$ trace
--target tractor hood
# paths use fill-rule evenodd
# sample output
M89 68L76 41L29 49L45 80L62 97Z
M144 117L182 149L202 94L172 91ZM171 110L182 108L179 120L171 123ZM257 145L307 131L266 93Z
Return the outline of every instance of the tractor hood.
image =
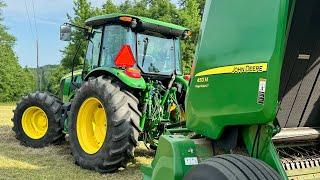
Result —
M187 28L177 25L160 21L144 17L130 15L126 14L115 13L111 14L96 16L88 19L85 23L87 26L94 27L110 23L121 23L120 17L130 17L135 20L136 20L137 24L137 29L142 29L149 30L160 33L171 35L178 37L185 35L183 34L189 31Z

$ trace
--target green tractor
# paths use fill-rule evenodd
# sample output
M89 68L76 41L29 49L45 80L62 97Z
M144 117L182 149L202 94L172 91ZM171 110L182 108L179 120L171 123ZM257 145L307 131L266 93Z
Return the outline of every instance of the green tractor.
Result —
M196 60L185 102L186 106L186 128L168 128L160 138L155 158L151 164L141 167L145 180L183 180L250 180L305 179L320 179L320 81L320 0L304 0L207 0L205 7L196 54Z
M13 129L17 138L24 145L36 148L44 147L62 140L67 133L72 153L76 163L84 168L104 172L112 172L123 166L134 157L134 150L139 141L144 141L149 148L157 149L158 139L167 127L178 127L184 125L184 99L188 85L188 76L182 75L180 47L180 40L188 37L190 33L188 29L180 26L147 18L123 14L110 14L91 18L86 21L86 28L68 24L62 25L60 31L61 40L70 41L73 27L83 30L88 41L87 51L82 70L73 71L61 79L61 96L57 97L47 92L36 92L23 97L14 111L13 121L14 125Z

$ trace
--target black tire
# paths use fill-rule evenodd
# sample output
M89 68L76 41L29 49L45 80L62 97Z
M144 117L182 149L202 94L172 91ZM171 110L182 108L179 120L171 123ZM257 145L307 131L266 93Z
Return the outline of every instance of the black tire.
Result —
M64 134L62 132L62 128L60 125L62 106L62 102L56 97L46 92L36 92L23 97L21 101L17 105L16 109L14 111L14 116L12 119L14 125L12 129L15 133L16 137L21 143L23 145L38 148L44 147L50 144L56 143L60 141L64 138ZM22 118L23 114L28 108L33 106L38 107L44 111L48 119L48 129L43 137L39 139L33 139L28 136L24 131L22 127Z
M230 154L225 155L220 155L216 156L197 165L191 168L184 178L184 180L228 180L281 180L281 178L277 172L263 161L253 158L240 155Z
M77 92L71 107L71 116L69 124L69 129L70 145L76 164L77 164L84 168L104 173L116 171L118 168L126 165L128 161L134 157L134 149L137 144L140 128L139 130L139 125L141 114L138 108L139 101L130 93L120 88L120 85L108 78L99 77L85 82ZM83 102L90 97L95 97L102 103L107 115L107 134L101 148L94 154L87 154L81 147L77 135L76 127L79 110Z

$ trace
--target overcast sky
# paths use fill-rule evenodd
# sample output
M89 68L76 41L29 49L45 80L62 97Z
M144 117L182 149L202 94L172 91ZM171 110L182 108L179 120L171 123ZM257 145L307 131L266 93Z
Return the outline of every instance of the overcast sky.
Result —
M10 33L14 35L17 39L15 47L16 54L18 55L21 66L36 67L36 58L35 33L32 1L34 2L34 6L38 35L39 39L40 65L53 64L58 64L61 59L61 52L58 50L63 50L67 43L59 40L59 29L60 25L67 21L66 15L67 13L72 14L73 0L3 0L8 6L3 10L4 18L5 18L4 23L9 29ZM92 4L99 7L103 4L104 0L91 0ZM116 3L120 3L125 0L112 0ZM29 24L28 17L28 13L31 23L31 25Z

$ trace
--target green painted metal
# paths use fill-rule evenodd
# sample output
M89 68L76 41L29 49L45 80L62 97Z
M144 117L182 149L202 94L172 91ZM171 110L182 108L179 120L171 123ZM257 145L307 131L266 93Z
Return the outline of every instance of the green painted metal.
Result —
M162 88L158 81L148 81L146 84L146 89L140 93L143 95L140 101L143 106L142 109L142 116L140 122L140 128L147 134L143 140L153 145L157 146L158 144L159 135L164 132L159 133L158 125L161 123L178 123L181 119L180 108L177 99L177 94L176 96L177 89L176 87L172 87L165 89ZM171 110L171 106L174 104L177 107ZM176 111L175 112L173 116L172 111Z
M274 120L276 114L281 67L284 54L285 39L288 5L288 1L283 0L267 1L245 0L230 1L218 0L215 1L207 0L196 55L196 65L195 72L196 76L192 78L186 101L187 127L195 132L214 139L218 139L226 126L258 124L264 124ZM259 103L258 95L260 81L266 81L266 86L263 103ZM206 70L212 70L209 74Z
M276 128L271 123L264 125L258 125L246 126L242 128L241 132L244 143L248 152L251 157L254 157L261 160L265 162L275 169L280 175L283 179L288 179L285 171L282 166L281 162L275 147L274 146L272 142L272 137L275 133Z
M140 100L141 104L146 107L142 113L142 117L140 121L140 128L149 135L143 140L147 142L156 146L158 145L159 131L157 128L158 124L164 122L169 123L175 123L181 121L180 113L180 109L176 108L172 111L175 111L175 116L172 115L170 109L172 104L178 104L176 92L177 92L177 87L172 87L165 90L161 90L159 82L150 80L146 84L144 78L132 78L126 75L123 69L120 69L108 67L99 67L89 72L83 80L87 80L89 77L99 75L112 76L118 78L120 82L125 84L140 91L142 96ZM62 78L61 83L63 95L63 99L64 103L70 102L75 94L74 90L70 90L71 84L71 73ZM186 81L181 79L182 76L175 79L177 83L181 84L187 90L187 85ZM74 79L82 76L82 71L78 71L74 73ZM66 119L65 122L64 132L67 133L68 131L67 129L68 119Z
M142 73L142 78L133 78L128 76L123 68L116 67L114 63L116 56L124 44L129 44L136 60L134 68L142 70L139 63L138 53L139 53L137 45L142 41L136 37L140 34L131 30L133 28L126 26L122 26L116 23L108 24L110 22L117 20L122 16L128 16L136 18L145 23L149 23L158 26L167 27L168 32L172 32L174 28L180 33L188 29L176 25L141 17L122 14L110 14L91 18L86 22L89 24L101 23L98 28L93 28L92 32L95 32L89 42L86 60L84 64L83 71L78 71L74 72L74 77L85 75L83 81L87 81L90 77L107 76L111 76L120 82L126 85L139 94L139 101L142 108L142 117L140 121L140 127L143 132L143 136L139 138L153 145L157 146L158 139L164 128L159 129L158 125L166 126L165 124L175 123L181 120L180 104L178 104L177 95L178 90L175 86L171 87L164 87L161 82L162 81L156 79L156 73L153 73L153 78L147 78L143 76L149 73ZM62 78L61 83L61 88L63 100L64 103L70 102L75 94L75 89L72 89L71 78L72 74L71 73ZM175 63L175 68L172 73L176 72L174 82L181 85L186 92L189 83L184 79L180 72L181 56L172 56L172 60L170 63ZM114 48L114 52L108 52L108 54L103 54L104 48L110 45L106 35L109 30L112 35L111 40L115 38L121 42L116 45L120 49ZM180 54L180 39L177 37L170 37L169 39L163 38L162 42L166 41L174 43L174 54ZM171 108L174 103L179 108ZM170 81L170 74L167 74L167 80ZM65 134L68 131L65 125ZM66 119L64 124L67 124L68 119ZM153 36L148 35L150 39ZM161 61L161 58L157 60Z
M186 91L189 85L189 81L188 81L185 79L184 78L182 75L178 75L177 77L176 75L175 82L182 85L183 85L183 89Z
M85 79L89 79L87 78L98 72L102 72L98 74L111 75L112 75L116 77L122 82L132 88L140 89L144 89L146 88L146 84L145 80L141 77L142 78L133 78L126 75L123 69L116 68L110 67L99 67L94 69L87 74Z
M74 97L75 93L74 91L70 89L71 87L71 85L72 73L69 73L67 74L61 78L60 82L60 86L61 92L60 92L63 103L68 103ZM76 70L78 71L74 71L73 76L74 74L74 83L76 80L76 83L81 83L82 79L82 70Z
M283 60L287 37L289 0L261 1L249 0L226 1L222 0L207 0L204 13L196 55L195 75L192 79L187 93L186 102L187 129L195 132L213 140L218 140L227 126L238 126L240 134L249 155L262 160L278 171L283 179L287 179L287 175L282 166L278 155L271 139L278 130L272 123L275 119L278 102L278 95L280 79L280 73ZM181 179L187 171L183 166L186 162L180 161L187 156L180 155L190 147L194 147L191 143L197 140L168 135L163 135L160 139L158 150L155 158L150 166L142 168L145 179ZM173 132L179 133L186 132L186 130L173 129ZM201 151L196 151L194 156L198 157ZM178 145L180 142L186 146Z
M155 179L166 179L179 180L183 178L190 168L183 160L188 157L196 157L199 163L214 156L214 151L210 140L198 139L191 139L187 136L177 135L171 135L174 133L181 133L179 134L190 132L190 130L186 128L178 128L176 129L168 129L166 134L160 137L158 150L154 160L152 161L151 165L142 166L141 170L144 174L144 180ZM288 179L286 173L283 168L275 148L270 138L275 134L277 128L274 127L272 123L266 125L258 125L244 126L239 129L240 134L244 142L248 155L261 160L265 162L278 171L283 179ZM260 130L258 132L258 126ZM259 136L256 136L257 132ZM190 152L194 152L191 155Z
M73 75L76 76L82 75L82 70L78 70L74 71ZM60 79L62 80L67 78L71 78L72 77L72 73L69 73L65 75Z
M138 19L143 22L159 26L167 27L173 29L179 30L182 31L186 31L190 29L181 26L170 23L165 22L152 19L140 16L136 16L127 14L117 13L112 13L114 14L109 14L97 16L88 19L85 23L89 25L94 23L95 21L99 21L103 20L106 22L110 21L111 22L115 20L116 19L118 20L119 18L124 16L128 17L132 17Z
M193 158L195 157L201 160L207 159L213 155L210 144L198 143L190 139L185 136L179 135L162 135L159 141L159 147L156 155L151 165L147 166L142 166L141 170L144 174L144 180L181 180L186 172L193 166L191 165L186 165L185 158Z

